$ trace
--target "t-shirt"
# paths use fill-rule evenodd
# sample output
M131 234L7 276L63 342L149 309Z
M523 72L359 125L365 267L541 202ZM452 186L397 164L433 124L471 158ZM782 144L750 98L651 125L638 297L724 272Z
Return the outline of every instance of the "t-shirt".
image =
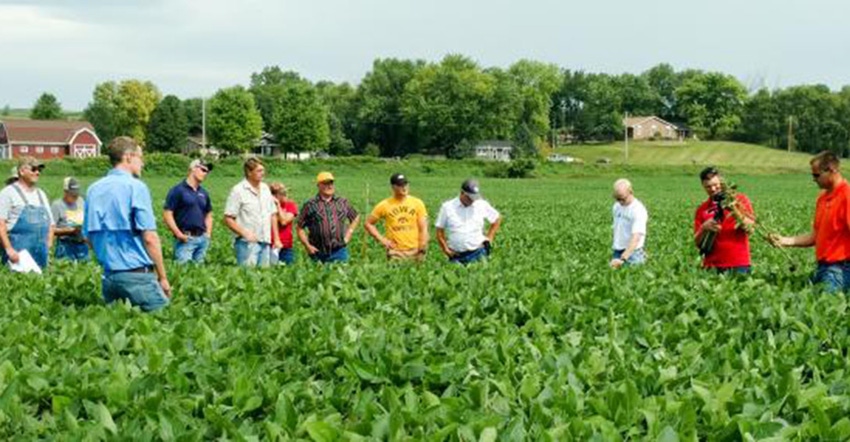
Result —
M58 228L78 227L82 227L84 219L84 211L85 203L83 198L79 197L75 203L69 204L62 199L55 200L51 207L52 215ZM80 231L77 234L58 237L57 239L64 241L83 242L83 237Z
M500 214L485 200L476 200L469 206L464 206L458 197L443 203L435 223L436 228L444 229L447 235L447 243L451 250L460 253L479 249L487 239L483 232L485 220L492 224L499 220Z
M823 191L817 199L813 229L815 236L815 248L817 261L833 262L850 260L850 184L843 180L838 186L830 192Z
M237 224L243 228L253 232L261 243L271 243L271 216L277 213L278 202L272 195L267 184L261 182L258 190L253 188L246 179L233 187L226 203L225 215L235 218Z
M292 222L281 228L279 226L279 238L283 249L291 249L293 246L293 240L292 227L296 220L294 217ZM280 207L284 212L292 214L297 218L298 212L298 207L296 203L290 200L284 203L280 203Z
M648 214L644 205L635 197L630 204L625 206L615 202L612 208L613 220L613 250L623 250L627 249L630 243L632 235L637 234L642 234L637 245L637 249L643 248L645 241L647 230Z
M384 220L386 224L386 237L391 241L395 242L398 250L411 250L419 248L419 228L418 224L420 220L427 217L427 211L423 202L416 197L408 196L401 200L391 197L380 202L372 211L371 215L380 220Z
M737 222L730 210L724 210L724 216L721 226L721 231L716 235L714 245L711 252L703 257L703 267L710 268L723 268L749 266L751 263L750 256L749 235L742 229L736 228ZM715 217L717 210L717 204L709 198L698 207L695 214L694 233L698 232L704 222ZM750 201L744 194L737 194L738 207L742 213L752 215L753 211Z
M0 219L5 220L7 225L7 231L11 231L17 222L26 204L44 208L48 213L50 221L50 225L54 225L54 219L50 209L48 196L40 188L29 188L29 191L20 185L15 183L7 186L0 191ZM21 199L21 196L15 186L22 191L26 200Z
M173 212L175 222L180 231L185 234L202 235L206 232L206 217L212 210L212 204L209 195L205 189L201 186L196 189L193 188L184 180L169 190L163 209Z

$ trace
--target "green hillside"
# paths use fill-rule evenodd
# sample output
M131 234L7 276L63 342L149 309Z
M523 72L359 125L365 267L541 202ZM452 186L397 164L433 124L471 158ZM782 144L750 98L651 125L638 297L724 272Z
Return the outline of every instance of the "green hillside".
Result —
M629 165L659 166L679 166L706 165L767 168L805 170L808 166L809 154L783 151L762 146L735 142L690 141L686 142L629 142ZM623 142L610 144L566 146L557 148L554 152L580 158L588 165L607 158L614 164L621 164L625 163Z

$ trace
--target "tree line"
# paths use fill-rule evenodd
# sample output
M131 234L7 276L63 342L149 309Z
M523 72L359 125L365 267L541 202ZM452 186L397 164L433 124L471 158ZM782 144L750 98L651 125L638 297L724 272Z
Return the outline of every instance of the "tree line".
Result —
M251 75L249 85L219 89L206 103L208 144L233 153L250 151L264 132L271 134L284 152L323 151L333 155L364 155L401 156L417 153L460 157L468 154L475 142L488 139L511 140L520 155L533 155L544 145L565 141L581 143L611 141L623 137L623 115L655 115L673 123L687 126L692 134L702 139L746 141L784 149L790 144L797 151L812 152L828 149L845 156L850 152L850 85L836 92L824 85L804 85L778 89L748 90L738 79L728 74L691 69L678 71L668 64L660 64L640 74L612 74L567 70L551 64L523 59L506 68L484 67L463 55L449 55L437 62L388 58L375 60L371 69L357 85L325 81L313 82L296 73L273 65ZM201 134L201 98L182 100L172 94L163 98L154 83L136 80L98 83L84 114L104 140L124 133L143 141L151 151L181 151L187 136ZM54 96L45 93L33 107L33 118L46 118L62 113Z

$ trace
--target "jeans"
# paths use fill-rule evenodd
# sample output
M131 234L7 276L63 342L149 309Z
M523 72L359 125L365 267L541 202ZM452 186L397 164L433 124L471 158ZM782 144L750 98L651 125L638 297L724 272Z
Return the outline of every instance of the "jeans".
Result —
M472 251L462 252L456 252L456 254L449 259L450 262L462 264L466 265L473 262L481 260L489 256L489 249L486 247L481 247Z
M282 248L278 250L277 258L277 262L281 264L289 265L293 265L295 260L294 250L291 248Z
M131 305L139 307L143 311L148 312L160 309L169 304L169 299L165 296L154 272L146 273L124 272L105 273L102 279L102 294L104 301L108 304L121 300L128 300Z
M67 260L79 262L86 262L90 260L88 244L80 242L57 240L55 244L54 255L57 260Z
M315 262L327 263L344 262L348 261L349 257L348 249L345 246L330 253L319 252L309 257Z
M174 244L174 249L175 261L179 264L183 264L191 262L199 263L203 262L210 244L210 238L204 235L200 236L190 236L185 243L175 239Z
M840 263L818 263L816 272L812 280L813 283L824 283L824 292L831 293L846 291L850 285L850 262L842 262Z
M636 249L629 257L629 259L624 262L624 266L636 265L640 265L646 263L646 256L643 249ZM622 255L625 250L614 250L612 254L612 259L621 259Z
M719 274L733 274L746 275L751 273L751 266L738 266L736 267L715 267L710 269L715 271Z
M234 245L237 263L242 266L251 267L257 266L266 267L270 266L270 247L269 243L263 243L259 242L251 243L247 242L240 238L235 240Z

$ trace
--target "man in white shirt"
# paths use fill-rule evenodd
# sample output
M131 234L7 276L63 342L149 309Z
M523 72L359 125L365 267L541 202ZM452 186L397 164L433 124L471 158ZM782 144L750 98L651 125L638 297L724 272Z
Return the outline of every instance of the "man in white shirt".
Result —
M278 224L277 220L278 206L277 200L273 197L267 184L263 182L265 167L258 158L252 157L246 160L243 166L245 179L233 187L226 202L224 223L234 235L234 247L238 265L250 267L258 266L267 267L270 263L270 252L272 247L279 248Z
M626 179L619 179L614 184L613 197L616 201L612 207L613 219L613 255L609 265L613 268L619 268L623 266L644 264L646 258L643 248L647 231L648 214L645 207L633 194L632 184Z
M491 246L502 221L500 214L487 201L482 199L478 182L472 179L468 179L462 183L460 196L443 203L436 220L436 235L440 248L450 261L463 264L467 264L484 258L490 254ZM489 225L486 235L483 233L486 220Z

